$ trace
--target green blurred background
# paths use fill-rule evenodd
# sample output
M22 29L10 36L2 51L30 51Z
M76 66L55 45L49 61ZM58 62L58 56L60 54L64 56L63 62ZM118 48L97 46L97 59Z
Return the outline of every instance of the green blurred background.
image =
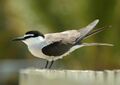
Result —
M2 74L2 76L0 76L0 85L17 85L18 83L17 79L18 79L17 75L14 75L18 73L19 69L24 68L28 66L31 66L31 64L28 65L28 63L33 63L33 61L28 61L31 60L38 60L29 53L26 46L22 43L20 42L16 43L11 41L13 39L18 36L19 36L23 35L26 31L33 30L38 30L44 33L53 32L58 32L66 30L75 29L79 29L87 25L96 19L100 19L100 23L97 25L96 29L102 27L108 26L112 26L111 28L107 28L102 32L95 35L84 41L87 42L102 42L111 43L115 45L114 47L100 46L88 47L84 47L75 51L61 60L56 61L56 63L53 67L60 69L89 69L96 70L115 69L119 69L120 67L120 51L119 53L120 47L120 38L119 40L120 32L120 0L0 0L0 54L0 74ZM27 60L28 62L27 64L25 63ZM11 71L13 75L9 75L11 74ZM36 62L39 63L39 61Z

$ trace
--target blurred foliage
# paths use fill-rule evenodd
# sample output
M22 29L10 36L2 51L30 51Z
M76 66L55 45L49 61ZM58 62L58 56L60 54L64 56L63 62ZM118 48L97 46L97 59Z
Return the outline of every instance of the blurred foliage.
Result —
M115 69L120 68L120 51L119 53L120 47L120 38L119 40L120 33L119 35L120 29L120 23L119 25L120 19L120 10L119 12L120 4L120 0L0 0L0 37L1 35L0 42L0 59L16 59L31 58L33 57L28 51L26 46L22 43L21 42L17 43L10 41L14 38L18 36L23 35L26 31L31 30L38 30L44 33L53 32L58 32L66 30L75 29L80 29L80 28L85 26L97 18L100 19L100 23L98 24L96 28L112 25L112 28L107 28L102 32L97 34L86 40L84 41L87 42L105 42L112 43L116 46L112 47L99 46L91 47L85 47L77 50L71 54L65 57L61 60L57 61L67 68L70 69L92 69L96 70L109 69Z
M0 42L0 60L11 59L33 59L34 57L28 52L27 48L24 44L20 42L16 43L11 40L15 38L15 37L23 35L26 31L31 30L38 30L44 33L53 32L58 32L66 30L75 29L80 29L80 28L85 26L97 18L100 19L100 23L98 24L96 28L108 26L112 26L112 28L106 28L103 32L99 33L84 41L85 42L103 42L112 43L116 46L112 47L98 46L81 48L60 60L57 61L59 64L58 68L64 67L67 69L91 69L95 70L114 69L119 69L120 67L120 51L119 53L120 47L120 41L119 37L120 27L119 21L120 23L120 10L119 12L120 5L120 1L118 0L0 0L0 37L1 35ZM18 82L17 77L15 72L14 75L7 78L3 81L0 76L0 84L3 85L17 85ZM15 68L14 66L11 68Z

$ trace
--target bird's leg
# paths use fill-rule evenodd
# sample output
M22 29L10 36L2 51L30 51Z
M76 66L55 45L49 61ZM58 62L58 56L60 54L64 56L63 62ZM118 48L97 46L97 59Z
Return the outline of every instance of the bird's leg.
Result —
M47 60L46 62L45 69L49 66L48 65L49 61Z
M49 70L51 68L54 62L55 61L51 61L51 63L49 67Z

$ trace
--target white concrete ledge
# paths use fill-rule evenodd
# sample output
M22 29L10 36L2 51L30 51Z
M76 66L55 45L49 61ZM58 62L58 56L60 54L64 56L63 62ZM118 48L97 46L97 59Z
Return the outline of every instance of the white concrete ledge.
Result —
M120 70L111 70L99 71L83 70L56 70L40 69L25 69L20 71L20 79L19 83L21 83L18 85L120 85Z

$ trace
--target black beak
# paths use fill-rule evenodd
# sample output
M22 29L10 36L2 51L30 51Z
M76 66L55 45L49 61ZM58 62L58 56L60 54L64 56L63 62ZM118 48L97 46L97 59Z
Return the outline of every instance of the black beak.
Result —
M24 37L18 37L18 38L11 40L14 41L20 41L24 40Z

